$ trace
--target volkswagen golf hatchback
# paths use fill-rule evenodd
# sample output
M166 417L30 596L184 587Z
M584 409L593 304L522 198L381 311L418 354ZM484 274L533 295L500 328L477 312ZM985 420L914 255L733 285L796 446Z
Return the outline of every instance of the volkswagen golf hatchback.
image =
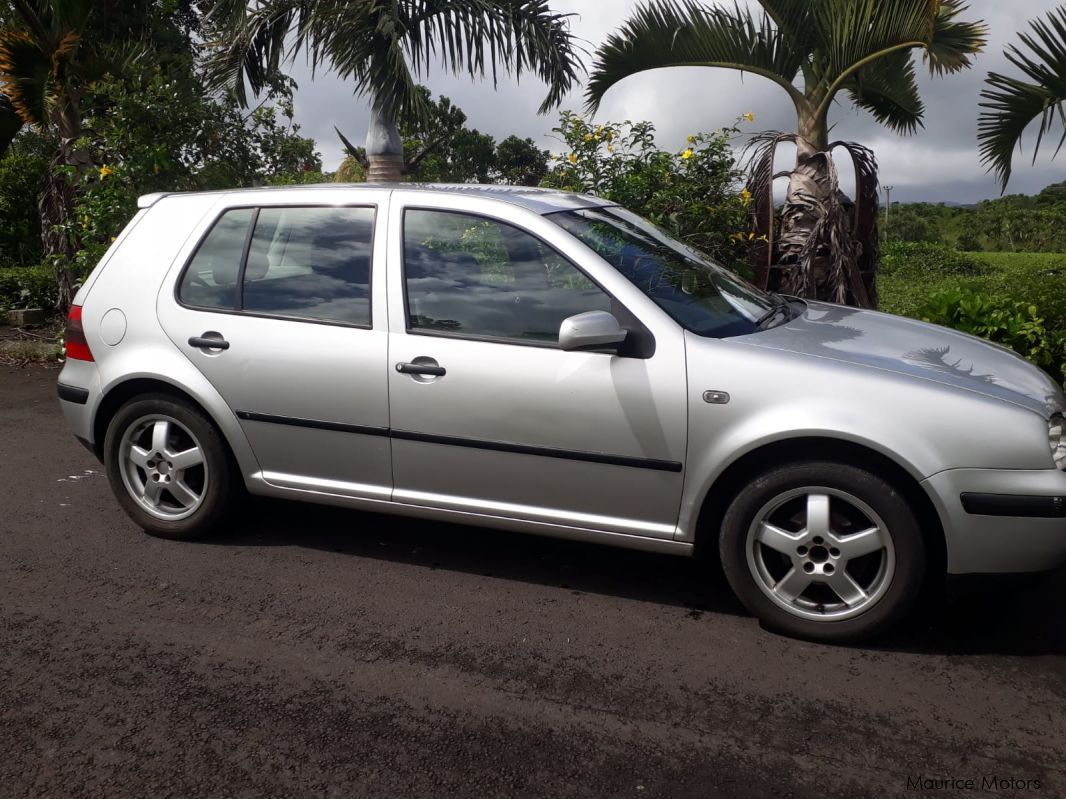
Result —
M947 329L877 313L763 293L625 209L591 197L511 186L328 186L149 196L81 289L70 312L59 397L70 428L103 462L120 505L150 534L186 540L218 529L237 494L257 494L687 555L715 552L736 595L769 627L815 640L853 640L880 632L908 613L926 582L949 573L1038 571L1066 562L1066 445L1061 387L1008 350Z

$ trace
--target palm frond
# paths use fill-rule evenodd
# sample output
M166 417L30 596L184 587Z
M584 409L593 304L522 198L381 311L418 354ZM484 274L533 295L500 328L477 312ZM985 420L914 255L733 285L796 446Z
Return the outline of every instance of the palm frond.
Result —
M932 39L926 48L925 58L933 75L958 72L971 66L974 56L982 52L987 43L988 27L983 21L969 22L958 20L959 16L968 11L970 7L960 0L941 0L935 21Z
M629 20L598 49L586 93L587 107L594 112L609 89L625 78L644 71L673 66L706 66L726 68L758 74L778 83L796 100L802 99L793 82L803 62L804 52L792 46L791 41L779 31L768 14L756 16L738 5L729 10L704 5L696 0L649 0L635 9Z
M286 37L301 18L308 4L297 0L269 0L251 9L246 4L221 3L207 19L212 40L206 45L214 51L205 61L205 75L207 86L211 91L230 91L243 106L248 104L246 84L256 96L265 89L272 73L278 69L287 56Z
M835 79L878 55L909 44L913 47L923 46L932 40L937 6L942 0L895 0L887 3L882 0L823 0L812 4L812 23L818 29L827 79Z
M862 307L876 308L878 304L875 278L880 259L880 244L878 222L879 200L879 169L875 154L871 149L853 142L837 141L830 144L830 153L840 148L846 151L852 160L856 179L853 211L850 234L855 244L855 260L857 268L849 271L847 277L848 289L852 299Z
M796 141L798 136L777 131L768 131L752 136L741 155L742 168L749 174L746 187L752 198L748 211L749 226L761 243L752 250L752 261L757 285L766 289L770 270L773 265L776 243L776 211L774 199L774 182L777 178L774 168L778 148L783 143Z
M48 54L44 53L29 34L15 30L0 31L0 91L6 96L21 119L27 124L41 125L46 123L52 71L52 62Z
M812 5L811 0L758 0L782 36L788 40L793 48L799 52L807 52L814 49L816 43L810 19Z
M854 104L872 114L876 120L900 134L912 134L923 125L924 104L921 98L912 53L905 51L896 51L873 62L856 73L843 85Z
M548 0L414 0L405 19L404 45L416 73L423 74L436 59L441 59L454 72L467 71L473 78L490 75L495 85L500 67L520 79L526 73L535 74L549 89L540 109L542 113L557 105L579 80L580 48L570 30L570 15L552 11Z
M1021 46L1011 44L1006 51L1006 58L1023 73L1024 78L1016 78L993 72L988 74L980 105L982 109L978 124L978 137L982 162L1000 179L1001 188L1005 191L1011 175L1014 150L1020 149L1024 132L1034 122L1039 121L1033 157L1035 161L1044 136L1052 130L1056 119L1066 125L1066 7L1061 7L1031 22L1031 32L1020 34ZM1066 138L1065 132L1055 152L1059 152Z

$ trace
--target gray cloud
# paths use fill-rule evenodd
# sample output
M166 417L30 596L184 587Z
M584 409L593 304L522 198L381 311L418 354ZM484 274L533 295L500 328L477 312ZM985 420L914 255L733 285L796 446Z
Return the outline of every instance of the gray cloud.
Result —
M976 140L977 105L985 74L990 70L1012 73L1002 50L1031 19L1056 6L1059 0L972 0L970 16L984 18L991 26L990 44L968 73L934 79L923 73L922 91L927 107L925 128L911 137L899 137L884 129L865 113L842 103L833 111L834 138L855 140L874 148L880 162L882 182L897 187L893 197L905 201L921 200L970 202L998 195L998 186L979 164ZM752 130L794 129L795 121L790 102L779 87L759 77L722 70L695 68L663 70L632 77L610 91L597 116L598 120L650 120L656 125L661 147L681 147L687 134L729 126L744 111L757 115ZM557 116L536 114L545 90L534 78L517 81L504 75L494 92L491 82L475 82L437 70L423 80L435 94L446 94L468 114L469 125L500 138L514 133L533 138L554 151L561 149L550 133ZM292 72L300 87L296 95L296 119L305 135L315 138L328 169L335 168L344 155L332 127L336 124L351 140L362 141L368 121L365 98L353 95L351 85L320 71L313 79L307 65L298 62ZM555 9L575 14L572 23L575 34L588 42L589 51L623 22L638 0L553 0ZM1052 161L1050 146L1031 167L1031 149L1017 157L1010 191L1032 193L1051 182L1066 180L1066 155ZM580 111L583 103L580 92L566 99L562 107ZM1025 142L1030 149L1036 138L1032 134Z

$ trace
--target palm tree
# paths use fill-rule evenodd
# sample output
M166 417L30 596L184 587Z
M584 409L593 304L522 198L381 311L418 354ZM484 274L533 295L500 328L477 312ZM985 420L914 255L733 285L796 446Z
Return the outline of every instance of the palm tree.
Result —
M778 84L793 103L797 120L796 133L768 134L757 140L752 162L753 221L770 242L756 270L760 283L774 282L769 268L774 259L784 267L776 285L792 293L866 306L876 305L873 276L877 258L877 174L872 152L856 145L846 145L855 163L859 182L851 216L839 191L832 150L846 143L829 141L829 111L841 93L887 127L901 134L912 134L923 122L925 109L918 90L915 55L921 53L934 76L969 68L972 57L985 46L986 24L959 20L968 7L960 0L759 0L760 14L737 4L722 8L694 0L648 0L597 51L587 95L590 110L595 111L609 89L628 76L649 70L678 66L709 66L755 74ZM797 145L796 167L791 173L778 236L773 202L773 156L782 141Z
M354 79L356 91L370 97L371 122L366 144L371 181L399 181L404 173L403 147L397 123L401 117L424 118L428 111L424 93L418 91L418 79L438 63L452 72L478 77L491 72L494 82L500 67L519 75L534 72L550 89L540 111L556 106L578 79L577 46L569 31L568 16L552 12L546 0L326 0L263 0L250 9L246 0L222 0L212 13L218 48L208 67L216 87L227 87L246 103L245 83L258 95L283 64L304 50L314 66L328 65L346 79Z
M74 183L70 171L76 176L91 167L91 158L75 144L83 132L81 101L88 84L116 63L84 37L95 3L91 0L11 0L6 26L0 32L0 132L0 156L23 123L33 125L57 138L57 150L39 200L44 255L54 262L59 290L59 310L65 310L73 296L72 278L67 268L67 259L75 253L77 245L65 231L74 206Z
M1030 22L1031 32L1019 34L1022 46L1010 45L1005 52L1006 58L1023 73L1024 78L1009 77L992 71L988 74L980 105L984 109L980 114L978 132L982 161L1000 179L1001 189L1005 191L1011 175L1013 153L1020 147L1023 134L1032 122L1039 121L1033 157L1034 163L1045 134L1050 132L1056 119L1066 120L1066 6L1061 6L1040 18ZM1065 132L1055 152L1056 156L1066 140Z

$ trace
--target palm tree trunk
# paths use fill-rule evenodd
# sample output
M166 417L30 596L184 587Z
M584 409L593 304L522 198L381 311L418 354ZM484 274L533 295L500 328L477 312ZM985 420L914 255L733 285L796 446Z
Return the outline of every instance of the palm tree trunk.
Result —
M781 289L796 296L869 307L872 301L859 275L856 243L851 231L852 221L843 205L836 168L829 147L827 122L800 116L796 166L790 177L781 223L781 231L778 241L778 261L786 267L781 280Z
M402 181L405 169L404 155L402 139L394 116L377 109L376 104L372 107L370 127L367 138L366 150L369 163L368 182L396 183Z
M52 116L52 121L59 138L58 150L45 181L39 201L43 256L53 266L58 290L56 310L64 314L73 300L75 292L75 280L69 268L80 245L73 232L74 227L75 183L91 165L91 159L86 153L77 149L75 143L81 132L81 121L77 98L68 96L65 101Z

